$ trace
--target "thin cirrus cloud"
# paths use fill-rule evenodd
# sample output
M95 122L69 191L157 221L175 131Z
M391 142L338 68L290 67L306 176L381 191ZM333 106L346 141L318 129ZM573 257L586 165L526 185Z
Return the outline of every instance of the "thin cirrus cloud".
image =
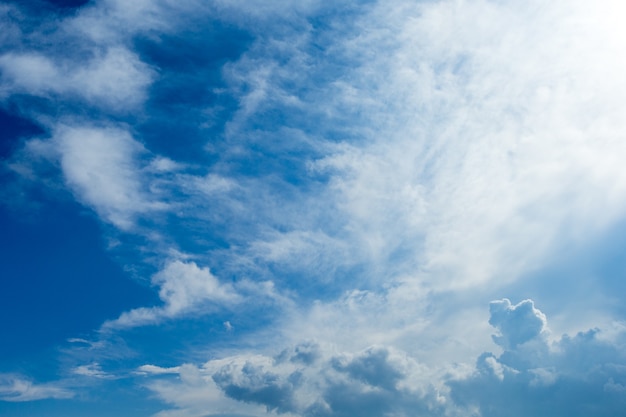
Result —
M0 56L0 67L3 76L1 89L3 95L22 93L37 95L59 95L73 97L96 106L124 111L134 108L145 99L145 90L153 77L152 71L131 52L121 47L112 47L104 52L100 52L85 65L74 67L75 62L57 63L48 57L36 52L18 54L10 53Z
M75 395L72 391L52 383L35 383L30 380L17 375L7 374L0 374L0 400L11 402L25 402L50 398L57 399L66 399L71 398Z
M565 276L540 275L572 262L567 253L592 253L623 222L626 205L624 94L624 32L618 18L625 9L615 1L533 1L520 5L510 1L362 2L357 5L331 6L314 1L234 2L128 2L94 1L51 23L49 44L40 40L44 29L28 31L28 48L18 48L14 35L0 56L2 104L46 127L47 135L23 139L5 166L17 183L66 191L104 224L111 252L123 266L151 282L156 304L139 304L106 320L87 344L103 348L68 349L65 373L87 397L93 394L80 378L94 380L113 392L123 380L160 401L156 416L260 416L269 413L305 416L375 416L618 415L624 404L623 312L614 301L620 264L600 278L592 275L597 259L585 257L589 267ZM6 398L40 399L71 397L64 389L14 378L5 383ZM71 40L81 53L59 54L54 42ZM165 336L185 341L175 349L153 341ZM578 299L564 302L557 289L579 288L568 292ZM133 348L115 350L117 337ZM224 38L239 36L227 47Z
M378 60L355 71L363 99L350 97L351 103L391 103L377 135L370 146L353 148L327 159L323 164L346 173L349 179L339 177L335 185L345 208L351 211L355 231L362 230L362 241L372 240L370 229L390 232L370 244L376 251L392 249L406 240L423 239L420 267L435 279L434 287L463 286L523 274L564 239L574 239L604 230L623 211L624 180L616 155L623 155L623 127L614 108L619 106L624 83L613 83L611 75L623 62L608 52L616 41L608 27L607 34L597 32L598 14L589 14L581 3L518 10L510 5L484 2L442 3L416 6L415 17L408 20L393 7L372 15L367 24L384 24L398 28L398 46L379 51ZM350 50L371 50L378 32L350 41ZM576 37L582 32L590 34L583 40ZM603 215L588 217L592 211Z

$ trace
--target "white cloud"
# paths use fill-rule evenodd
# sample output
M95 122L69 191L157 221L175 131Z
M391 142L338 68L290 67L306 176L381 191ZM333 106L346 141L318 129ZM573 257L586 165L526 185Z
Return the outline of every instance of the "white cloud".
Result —
M114 377L114 376L103 371L99 363L94 362L86 365L82 365L75 367L72 371L73 374L92 378L105 379L109 379Z
M496 292L546 264L563 245L583 245L623 218L626 207L626 175L622 165L626 150L624 37L620 21L603 9L616 4L608 1L501 2L460 0L433 2L400 1L368 5L359 16L331 29L321 55L313 23L307 21L297 39L286 39L287 28L267 29L239 61L226 65L222 72L240 106L225 127L229 155L219 155L218 170L191 176L183 163L159 156L144 164L151 155L124 128L58 127L52 143L67 183L80 201L94 209L104 221L131 232L139 217L170 208L169 198L184 195L178 215L202 226L182 225L178 232L199 234L215 225L225 226L228 249L171 261L152 278L163 304L131 310L103 326L107 329L126 328L255 304L255 295L276 299L285 286L299 297L321 298L296 308L282 298L283 315L267 330L264 345L315 338L325 349L299 346L285 356L244 355L212 361L199 368L192 365L167 368L144 364L138 371L156 379L147 385L174 408L160 416L244 412L232 398L252 404L245 412L256 415L267 409L304 415L409 415L420 408L436 416L446 395L446 375L454 375L452 398L469 407L488 407L490 401L470 385L481 383L493 390L524 388L538 394L573 381L616 394L625 383L622 373L608 370L617 351L593 332L548 343L545 316L528 300L514 306L506 299L491 304L491 322L500 333L494 339L503 353L481 355L474 373L466 379L469 362L490 345L487 322L476 307L488 292ZM110 46L82 66L68 69L72 87L61 76L66 67L40 53L3 55L0 59L5 86L37 94L73 94L111 108L140 105L153 75L137 56L122 47ZM115 45L135 30L167 30L163 13L171 3L107 1L82 11L72 22L96 42ZM282 152L319 140L313 157L298 168L323 180L305 178L303 187L285 182L279 169L260 179L237 178L237 155L246 154L249 142L280 160ZM314 9L315 2L287 2L214 4L225 13L249 9L233 20L263 19L276 13L285 19ZM215 256L236 275L277 282L222 282L196 260ZM295 115L284 127L259 127L254 123L272 114ZM585 362L602 370L581 382ZM498 415L507 415L506 396L496 395ZM126 31L116 32L132 20L138 22ZM80 369L85 374L97 372L94 366ZM325 74L337 61L342 68ZM340 291L325 292L333 283ZM586 359L573 364L577 353Z
M73 392L54 383L46 383L38 384L23 378L17 375L9 374L0 374L0 401L19 402L49 399L68 399L74 396Z
M248 405L242 404L225 396L223 392L218 388L211 377L211 369L206 366L199 367L189 364L184 364L179 367L166 369L145 365L140 368L144 372L149 369L148 374L142 382L147 388L154 392L156 396L174 408L161 410L153 416L158 417L179 417L236 416L240 417L251 416L261 417L266 413L259 405ZM176 378L171 378L173 373Z
M600 337L601 331L592 330L572 337L564 335L553 343L539 337L517 344L509 344L499 356L486 352L479 356L472 373L455 375L452 368L445 374L436 375L431 368L444 365L421 363L407 353L388 346L375 345L359 351L343 351L333 344L320 344L311 341L297 344L275 355L248 353L212 359L200 367L184 365L188 370L180 373L180 380L153 380L145 385L177 408L163 411L160 415L177 416L198 415L199 398L213 398L213 406L208 406L207 412L217 412L215 404L228 404L232 413L261 415L260 410L251 411L250 405L259 405L275 413L302 416L410 416L419 413L435 416L468 416L485 417L507 415L515 417L531 414L539 416L562 415L618 415L624 404L623 392L626 385L626 357L624 353L624 332L607 341ZM530 299L512 308L511 304L506 309L518 319L507 323L508 328L526 328L539 317L545 318L539 310L533 307ZM157 376L177 372L177 368L161 368L147 365L145 374ZM491 320L500 332L503 309L492 309ZM225 396L241 403L228 402ZM527 310L535 313L531 315L521 314Z
M542 312L535 308L532 300L525 300L513 306L508 298L503 300L491 301L490 308L491 317L489 323L500 331L500 335L494 336L494 340L497 344L507 348L513 348L520 344L527 342L539 336L542 332L546 331L546 317Z
M123 47L115 46L101 52L96 49L93 58L85 61L65 62L57 62L52 58L38 52L20 53L8 53L0 56L0 69L3 75L2 86L5 95L24 92L35 95L44 96L59 94L71 99L75 97L83 100L95 106L115 111L126 111L142 104L146 97L146 90L154 77L153 71L134 54Z
M9 53L0 56L0 68L2 68L3 78L9 78L11 85L4 84L3 88L5 91L11 88L22 88L35 94L42 94L49 90L53 90L60 87L58 86L60 75L56 66L46 57L36 53L26 54L17 54Z
M124 313L117 320L106 322L103 327L105 329L133 327L158 323L165 319L175 318L188 314L204 313L239 304L244 299L230 283L222 283L206 268L198 267L193 261L185 262L176 260L170 262L159 272L152 277L152 284L159 287L159 297L163 302L163 306L137 308Z
M536 336L531 340L525 336L521 338L527 341L519 344L509 342L500 356L485 352L478 358L475 371L471 376L450 381L451 398L461 406L478 409L477 415L484 417L507 415L513 417L530 415L539 416L570 415L581 416L588 415L609 416L619 414L626 403L618 385L626 381L626 359L623 348L626 341L624 332L610 340L603 340L601 331L597 329L579 333L573 337L565 335L551 343L545 338L537 338L539 329L536 325L538 318L541 325L547 323L544 315L527 300L513 307L505 301L496 301L496 308L491 309L491 322L502 333L505 326L511 334L523 335L531 326Z
M122 47L114 47L108 49L105 53L91 61L86 67L77 69L70 77L71 88L90 102L116 109L125 109L134 108L142 104L146 97L146 90L154 78L154 71L141 61L138 56Z
M139 374L150 374L154 375L171 374L176 374L180 372L180 367L173 367L165 368L150 364L146 364L139 367L136 372Z
M451 289L483 283L500 284L513 280L546 261L548 254L566 241L580 243L622 217L626 202L626 178L619 161L626 152L623 139L626 127L619 115L626 84L614 78L615 71L626 69L620 53L620 42L603 32L599 5L580 2L533 3L521 9L509 2L448 1L435 3L397 2L393 8L382 4L356 25L364 30L345 45L347 55L377 58L359 60L349 82L337 83L340 105L371 116L362 127L366 145L352 146L322 161L320 167L335 167L334 183L341 209L347 213L355 241L364 242L364 253L386 265L398 250L406 251L405 268L425 271L420 277L437 289ZM392 27L395 35L387 38Z
M74 192L78 200L91 207L106 221L111 223L123 230L128 230L133 227L136 216L157 210L164 210L168 204L152 200L144 185L139 160L139 156L146 151L141 144L133 139L128 132L115 128L99 128L63 126L58 128L53 140L58 152L62 170L67 183Z
M85 7L74 17L65 22L68 31L77 31L82 35L86 35L92 40L100 44L113 44L122 43L127 39L138 33L150 34L168 32L184 21L184 17L204 15L203 11L207 6L202 2L194 0L188 0L183 2L168 0L139 0L131 2L120 0L105 0L93 4L89 7Z
M196 305L202 302L209 301L224 303L232 303L240 300L238 295L230 284L221 284L216 277L211 274L208 268L200 268L193 262L186 263L175 261L166 266L164 270L154 276L152 282L160 287L159 294L160 298L166 303L166 313L173 315L186 310L190 306Z
M164 411L157 415L196 415L198 404L198 394L204 392L205 400L212 398L211 405L206 405L205 413L226 413L225 407L230 407L230 413L260 415L265 414L259 406L283 414L305 416L321 416L378 415L409 416L420 410L431 415L441 415L443 400L420 373L424 368L403 353L390 348L378 346L354 353L334 353L330 346L322 347L312 342L306 342L285 350L275 357L255 354L244 354L212 360L198 368L188 365L187 376L181 371L181 382L158 380L146 385L161 396L168 395L169 402L177 405L179 409ZM171 392L179 392L179 398L173 402Z

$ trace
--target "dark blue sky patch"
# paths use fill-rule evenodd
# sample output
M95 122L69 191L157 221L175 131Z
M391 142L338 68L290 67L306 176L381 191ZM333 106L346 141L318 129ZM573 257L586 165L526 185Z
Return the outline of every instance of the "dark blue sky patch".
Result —
M27 10L31 16L36 16L47 17L50 13L59 14L66 14L75 12L78 9L89 4L92 0L5 0L6 2L14 4L24 10Z
M3 290L0 294L0 332L5 338L14 342L0 344L0 358L14 358L31 354L98 327L104 320L114 318L122 312L139 304L154 302L155 295L152 290L129 279L120 267L107 255L101 237L101 231L91 214L85 214L84 209L76 204L60 202L47 202L45 218L23 221L0 207L0 255L3 267ZM4 370L10 364L2 363Z
M140 326L130 329L124 329L119 332L130 348L139 353L137 357L129 358L124 362L130 368L135 368L148 363L157 363L163 367L177 366L186 362L201 362L207 358L200 356L190 356L190 352L203 352L209 347L219 349L235 344L241 336L257 329L258 324L261 319L258 315L245 316L246 320L238 314L218 309L207 309L203 312L192 314L174 319L163 319L160 323ZM231 330L225 324L228 320L231 324ZM160 305L159 301L149 305ZM117 365L112 363L113 368Z
M0 158L8 158L20 145L22 140L29 137L41 135L45 133L44 129L30 119L21 116L14 111L0 108Z
M222 24L216 21L190 22L197 25L197 30L181 31L173 35L165 34L156 39L150 38L138 38L135 42L135 48L142 56L143 60L157 67L166 72L171 72L179 74L184 73L211 72L219 69L225 62L235 60L247 49L253 39L249 33L233 27Z
M215 142L220 135L224 124L236 109L238 104L229 96L218 91L226 88L221 74L223 63L236 59L244 52L251 41L250 35L240 30L222 25L214 21L206 23L202 22L202 31L164 35L157 40L142 38L136 40L135 45L143 60L157 69L159 76L150 91L150 99L147 104L149 117L137 128L150 149L158 153L166 154L176 160L209 163L216 160L217 156L213 158L203 149L208 142Z
M89 3L91 1L89 0L44 0L48 3L60 8L78 8L83 6Z
M206 219L200 219L195 215L190 212L187 216L185 211L170 214L166 228L168 234L176 238L176 243L181 251L188 253L207 253L214 250L227 249L230 245L227 239L229 229L224 226L224 222L231 222L234 220L233 215L226 210L206 205L205 210L210 218ZM201 209L204 207L199 206L194 206L194 210Z

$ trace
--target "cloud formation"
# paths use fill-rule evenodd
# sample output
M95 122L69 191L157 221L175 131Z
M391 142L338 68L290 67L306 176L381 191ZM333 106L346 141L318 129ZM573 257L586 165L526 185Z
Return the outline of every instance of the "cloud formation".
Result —
M546 324L546 317L542 312L535 308L532 300L525 300L513 306L508 298L490 302L490 312L491 316L488 323L500 331L501 335L494 337L494 342L505 348L514 348L539 336L541 332L545 330Z
M68 399L74 396L73 392L55 383L35 383L30 380L14 374L0 374L0 400L10 402L21 402L48 399Z
M210 361L197 368L188 364L186 372L181 368L181 377L186 388L191 399L202 392L214 398L217 403L227 404L226 398L246 403L251 406L260 405L267 411L306 416L343 416L356 415L373 416L382 414L398 416L412 415L419 410L438 416L443 410L443 398L437 398L433 387L423 387L415 381L424 379L420 376L421 367L403 353L390 348L378 346L353 354L334 354L312 342L306 342L285 350L276 356L252 355L243 355ZM171 415L184 415L192 404L179 400L180 413L170 409ZM163 381L154 389L163 396ZM248 412L258 416L261 409L252 407ZM189 378L191 374L196 375L193 384ZM163 374L159 370L153 374Z
M153 77L152 71L131 52L121 47L115 47L98 54L92 60L78 68L65 64L70 68L65 68L44 55L37 52L18 54L10 53L0 56L0 69L3 75L1 91L6 95L25 93L42 96L56 95L74 97L95 106L124 111L134 108L143 103L146 96L145 90L151 82Z
M530 2L471 0L363 2L353 5L313 1L142 1L100 0L63 14L40 15L14 2L0 7L4 30L0 37L0 111L32 120L45 133L18 138L0 173L17 195L32 197L42 191L59 199L71 198L93 212L103 227L110 254L133 279L151 281L155 304L140 301L109 314L93 342L71 337L71 343L91 346L72 350L63 372L72 380L136 381L172 408L157 412L157 417L287 414L309 417L380 416L618 415L624 407L624 332L608 335L607 326L620 327L624 308L603 302L620 292L621 266L599 272L593 254L570 276L550 272L571 261L571 253L595 254L614 242L605 241L608 231L622 229L626 211L626 143L623 18L624 7L613 0ZM71 396L67 389L10 375L4 378L3 397L18 401ZM159 336L165 323L184 347L147 346L142 331ZM603 328L557 337L532 299L571 329ZM558 296L565 283L585 295L566 303ZM177 326L178 320L204 328L211 321L211 338ZM127 338L132 347L120 355L110 340ZM491 302L487 320L484 305L506 293L522 301L514 306L508 298Z
M66 182L76 194L78 199L95 209L103 219L124 230L132 228L137 214L167 208L167 203L153 201L142 178L138 156L146 150L124 130L112 128L104 129L76 127L60 128L55 138L56 149L59 153L61 165Z
M499 356L486 352L478 358L474 374L470 378L448 382L451 389L451 398L460 405L476 411L481 417L508 415L513 417L530 415L539 416L567 415L578 416L594 415L607 416L620 414L626 404L623 387L626 376L626 359L623 348L626 341L623 329L615 335L607 337L597 328L571 336L565 335L553 342L544 337L540 337L540 332L547 322L545 316L535 308L530 299L513 306L505 299L492 302L490 323L501 332L502 336L494 336L494 340L505 349Z
M152 283L159 288L159 296L163 303L162 307L139 308L123 313L118 319L105 323L104 328L125 328L157 323L164 319L173 318L191 313L198 313L202 308L211 311L224 306L229 307L239 303L244 299L236 291L231 284L223 284L212 274L208 268L200 268L193 262L171 261L164 268L152 277Z
M451 366L444 378L445 384L437 387L432 378L432 371L405 353L391 347L373 346L359 352L337 352L333 346L307 342L286 349L274 356L247 354L211 360L199 367L186 364L188 376L181 375L184 381L195 375L194 384L170 382L169 389L185 389L198 395L202 392L225 401L215 390L219 388L223 396L252 405L261 405L268 411L305 416L329 416L372 415L409 416L418 413L436 416L477 416L570 415L582 416L597 413L602 416L619 415L625 401L626 357L623 353L624 329L610 336L596 329L550 341L536 328L538 317L545 326L546 318L530 299L513 306L505 299L492 302L491 320L498 331L517 329L513 334L526 334L522 342L505 346L501 355L485 352L479 356L471 373L456 374ZM179 368L161 368L148 365L141 367L142 372L156 376L182 372ZM501 320L504 311L512 311L515 318L503 326ZM172 416L184 415L189 404L179 400L180 413L170 410ZM532 338L525 330L534 327ZM522 314L529 310L534 314Z

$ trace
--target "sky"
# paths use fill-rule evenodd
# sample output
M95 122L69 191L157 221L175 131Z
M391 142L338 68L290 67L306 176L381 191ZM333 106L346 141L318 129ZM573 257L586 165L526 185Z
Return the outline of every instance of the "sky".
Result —
M626 6L619 0L384 0L331 2L316 0L0 0L0 414L4 417L263 417L461 417L626 417L626 186Z

